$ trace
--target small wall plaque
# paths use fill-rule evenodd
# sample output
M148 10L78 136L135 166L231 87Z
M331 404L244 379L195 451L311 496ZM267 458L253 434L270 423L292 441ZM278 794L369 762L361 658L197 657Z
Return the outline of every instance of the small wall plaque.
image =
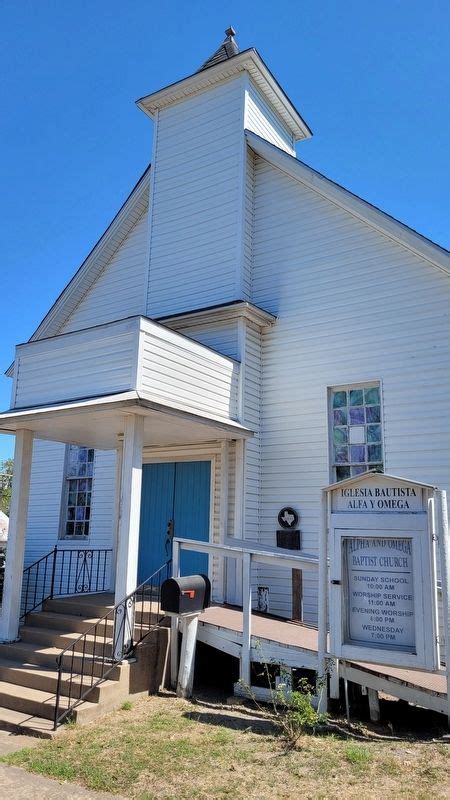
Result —
M300 530L277 530L276 535L277 547L286 549L295 550L301 550Z
M295 529L298 523L299 517L297 512L291 507L285 507L281 509L278 515L278 522L281 527L285 529Z

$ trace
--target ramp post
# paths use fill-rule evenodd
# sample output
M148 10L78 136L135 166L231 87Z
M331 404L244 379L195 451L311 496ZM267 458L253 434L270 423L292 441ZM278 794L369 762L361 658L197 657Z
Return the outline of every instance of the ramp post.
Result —
M436 526L439 542L441 562L442 598L443 622L445 641L445 653L447 684L447 707L448 725L450 729L450 550L449 529L447 505L447 498L445 490L435 490L434 494L436 503Z
M178 618L172 615L171 620L170 653L170 680L171 686L174 690L177 685L178 663ZM176 578L179 577L180 569L180 546L178 542L174 540L173 542L172 561L172 577Z
M318 603L318 661L317 678L318 710L322 713L326 713L328 705L327 666L326 660L327 652L328 617L327 609L328 605L328 494L323 490L322 493L322 514L321 527L319 537L319 556L318 579L319 586Z
M243 628L240 671L240 679L241 683L245 688L249 689L251 684L251 622L252 600L251 577L251 553L246 552L243 554L242 575Z

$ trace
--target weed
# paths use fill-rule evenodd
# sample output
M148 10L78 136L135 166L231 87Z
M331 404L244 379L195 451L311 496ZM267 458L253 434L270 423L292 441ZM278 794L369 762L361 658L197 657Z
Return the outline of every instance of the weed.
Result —
M124 701L122 705L121 706L121 710L126 711L128 711L132 709L133 708L133 704L129 701Z
M345 758L350 764L358 769L363 769L370 763L372 756L368 748L362 745L355 744L351 743L346 745L345 752Z
M290 671L280 665L280 683L274 687L271 663L261 659L265 679L268 686L271 705L271 716L276 729L288 749L297 747L300 737L306 733L314 733L327 722L327 714L317 712L313 688L308 682L306 678L301 678L296 689L292 691L291 676ZM259 710L263 711L251 687L242 685ZM318 697L324 688L318 684L316 688Z
M287 696L279 686L277 690L276 702L278 703L278 712L276 718L276 725L286 744L290 747L295 747L303 733L315 733L318 728L326 722L326 715L320 713L314 708L312 690L306 679L302 679L297 690L292 691Z

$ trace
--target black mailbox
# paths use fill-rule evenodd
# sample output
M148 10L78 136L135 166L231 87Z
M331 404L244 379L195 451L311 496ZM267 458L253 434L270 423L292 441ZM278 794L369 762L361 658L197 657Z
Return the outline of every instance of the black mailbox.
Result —
M161 610L168 614L179 615L183 615L199 613L210 604L211 584L207 576L203 575L195 575L186 577L172 578L168 579L163 582L161 588Z

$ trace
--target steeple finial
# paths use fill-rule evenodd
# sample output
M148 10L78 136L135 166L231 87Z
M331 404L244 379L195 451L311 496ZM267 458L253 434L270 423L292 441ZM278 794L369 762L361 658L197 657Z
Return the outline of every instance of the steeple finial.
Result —
M232 26L229 26L225 32L226 37L224 41L206 62L202 65L198 71L199 72L220 62L228 60L239 53L239 48L235 39L236 31Z

